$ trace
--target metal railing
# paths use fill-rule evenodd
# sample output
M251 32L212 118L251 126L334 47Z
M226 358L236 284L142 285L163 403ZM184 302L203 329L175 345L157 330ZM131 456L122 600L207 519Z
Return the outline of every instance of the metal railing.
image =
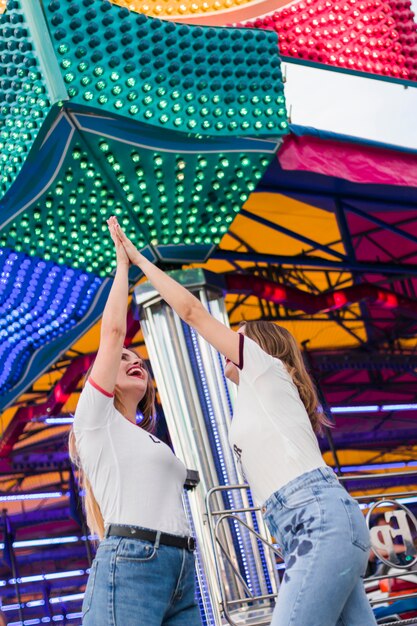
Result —
M269 626L280 585L279 571L283 571L285 567L281 552L271 539L262 517L260 508L249 504L249 486L240 484L212 488L206 495L207 518L213 545L217 573L221 595L221 609L227 624L234 626ZM253 592L242 574L239 564L233 559L233 550L229 550L225 537L230 524L239 525L249 532L254 547L258 548L259 560L263 559L263 565L270 583L269 591L260 595ZM410 476L410 485L417 476L417 471L404 472L380 473L341 477L341 482L347 484L354 481L368 480L368 490L373 480L379 481L398 476ZM402 492L382 491L378 493L354 496L362 507L366 502L370 503L417 495L417 490ZM403 566L403 570L372 575L363 580L368 589L373 581L379 588L379 581L394 579L406 580L410 573L417 576L417 570ZM242 500L249 505L238 509L224 509L218 507L220 492L239 490L242 494ZM372 606L383 606L398 600L417 598L417 592L412 592L397 596L394 591L381 592L381 597L369 598ZM413 619L394 620L394 614L378 622L384 626L406 626L417 625L417 618ZM232 574L236 578L232 589L227 582Z
M250 506L248 496L248 486L239 484L212 488L207 494L206 501L208 520L215 556L215 560L221 594L222 610L228 624L235 626L266 626L270 624L279 585L279 578L277 568L277 560L283 563L281 553L268 537L267 531L259 507ZM231 523L246 529L250 536L253 547L257 550L259 561L262 565L260 569L263 576L262 585L266 592L260 595L253 592L242 574L238 564L233 558L233 552L224 541L225 532ZM219 509L215 503L220 501L216 496L223 491L239 491L242 495L242 499L248 505L238 509ZM239 597L234 596L230 587L227 582L231 572L235 576L235 583L234 588L239 590ZM229 576L225 576L226 570Z

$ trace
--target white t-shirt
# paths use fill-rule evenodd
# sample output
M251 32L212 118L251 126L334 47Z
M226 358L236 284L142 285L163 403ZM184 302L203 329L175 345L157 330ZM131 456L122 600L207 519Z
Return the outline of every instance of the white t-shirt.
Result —
M128 420L117 411L113 403L113 397L102 390L90 378L83 389L75 412L74 427L78 453L84 470L89 480L103 516L105 525L112 524L134 525L182 536L189 535L190 531L182 503L183 488L186 477L186 468L167 445L154 436Z
M294 383L282 361L269 355L255 342L242 334L241 352L238 393L231 427L229 433L229 440L243 474L251 488L255 500L260 506L275 492L289 482L304 473L325 465L310 420Z

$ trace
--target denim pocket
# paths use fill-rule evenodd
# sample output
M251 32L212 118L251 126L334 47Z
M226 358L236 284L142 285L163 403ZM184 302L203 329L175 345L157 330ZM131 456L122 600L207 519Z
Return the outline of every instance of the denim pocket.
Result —
M157 555L157 550L154 544L150 542L136 539L122 539L118 548L116 558L117 561L132 562L144 562L153 560Z
M95 559L91 567L91 568L86 588L82 606L82 616L84 617L90 609L92 601L95 583L96 575L98 565L98 561L99 560Z
M317 500L316 495L312 489L308 488L301 488L287 496L282 500L282 504L285 509L289 510L293 510L309 505Z
M349 522L352 543L366 552L370 550L370 538L369 531L366 525L365 519L357 503L353 499L348 496L343 496L341 500L346 511Z

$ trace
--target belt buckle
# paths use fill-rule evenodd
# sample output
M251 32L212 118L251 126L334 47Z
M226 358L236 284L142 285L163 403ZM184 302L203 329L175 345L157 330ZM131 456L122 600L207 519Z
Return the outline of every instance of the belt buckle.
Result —
M190 536L188 536L187 539L187 550L191 552L194 552L196 548L196 543L194 537Z

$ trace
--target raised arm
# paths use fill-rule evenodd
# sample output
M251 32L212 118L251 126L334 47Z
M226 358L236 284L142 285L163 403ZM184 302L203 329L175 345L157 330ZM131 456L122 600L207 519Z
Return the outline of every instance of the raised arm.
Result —
M128 293L128 273L130 262L124 247L116 233L116 225L115 218L110 218L108 222L110 233L115 246L117 265L114 280L104 310L102 318L99 349L91 373L91 379L106 392L112 394L114 389L119 368L126 331L126 324Z
M198 299L182 286L144 257L127 237L117 222L116 229L118 236L124 247L131 262L139 267L164 300L172 307L182 320L191 326L217 350L234 363L239 364L239 338L238 334L211 316Z

